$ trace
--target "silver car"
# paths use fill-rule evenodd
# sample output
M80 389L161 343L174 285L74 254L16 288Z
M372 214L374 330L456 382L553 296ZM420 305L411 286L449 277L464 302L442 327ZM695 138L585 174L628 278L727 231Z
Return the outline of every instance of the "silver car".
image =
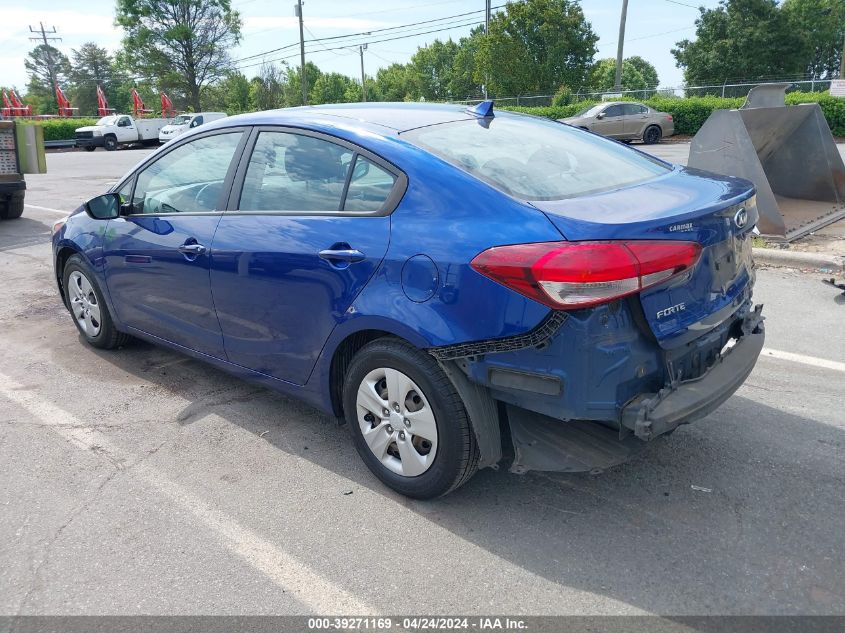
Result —
M561 122L577 127L595 132L604 136L620 140L641 140L647 144L658 143L662 138L674 135L674 124L671 114L656 111L642 104L633 102L605 102L585 109L571 117L560 119Z

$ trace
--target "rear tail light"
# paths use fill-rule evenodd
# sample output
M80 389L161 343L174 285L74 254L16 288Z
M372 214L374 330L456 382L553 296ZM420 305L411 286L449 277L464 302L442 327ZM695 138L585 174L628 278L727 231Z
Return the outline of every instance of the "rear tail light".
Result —
M667 114L667 120L671 122L672 120L673 122L673 117L670 113L668 116Z
M493 280L526 296L555 309L574 309L592 306L626 296L662 282L694 266L701 253L701 246L695 242L679 241L608 241L604 242L550 242L493 247L477 255L471 263L472 268Z

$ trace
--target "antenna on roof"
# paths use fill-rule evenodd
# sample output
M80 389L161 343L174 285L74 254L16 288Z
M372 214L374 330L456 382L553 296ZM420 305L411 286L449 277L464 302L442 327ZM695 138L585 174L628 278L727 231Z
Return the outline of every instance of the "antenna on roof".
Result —
M471 108L467 108L467 112L483 118L491 118L495 116L493 110L494 100L485 100Z

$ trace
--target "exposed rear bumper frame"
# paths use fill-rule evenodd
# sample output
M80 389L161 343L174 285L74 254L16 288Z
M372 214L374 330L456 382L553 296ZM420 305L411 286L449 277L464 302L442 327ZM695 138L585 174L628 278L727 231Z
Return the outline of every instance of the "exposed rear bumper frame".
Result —
M762 305L758 305L741 322L742 335L731 349L722 355L708 371L698 378L668 384L657 393L642 394L627 404L622 410L621 421L623 432L633 432L638 439L648 441L673 430L679 425L689 423L708 415L722 404L741 386L753 369L761 352L765 339L762 314Z

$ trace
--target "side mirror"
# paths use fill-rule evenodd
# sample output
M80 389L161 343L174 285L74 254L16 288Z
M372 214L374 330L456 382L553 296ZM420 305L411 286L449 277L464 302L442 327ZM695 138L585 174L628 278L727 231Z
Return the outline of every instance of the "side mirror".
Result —
M370 164L368 161L360 160L356 160L351 180L356 180L362 178L368 174L370 169Z
M604 112L601 112L596 115L596 119L599 120L604 119L606 115L605 114Z
M92 218L102 220L114 219L119 217L121 201L119 193L107 193L88 200L84 206L86 211Z

